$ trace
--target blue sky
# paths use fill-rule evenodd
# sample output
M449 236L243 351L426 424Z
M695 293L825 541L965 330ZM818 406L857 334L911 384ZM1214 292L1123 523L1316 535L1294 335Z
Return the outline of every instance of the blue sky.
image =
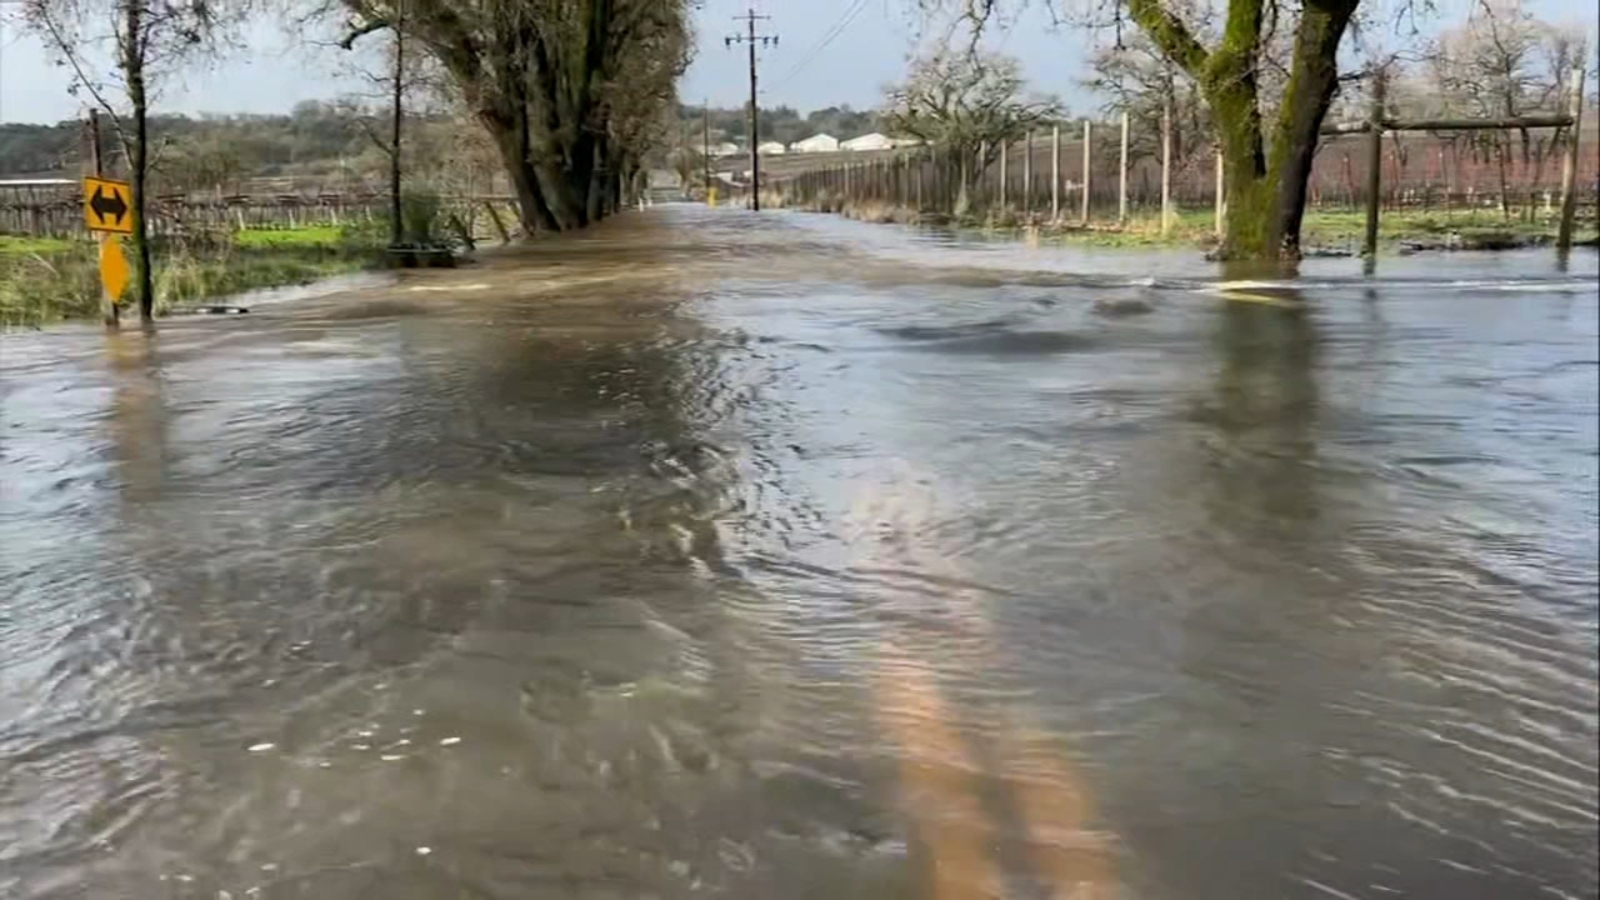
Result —
M732 18L753 5L758 13L773 17L762 25L782 38L778 47L762 50L763 105L784 104L807 110L846 102L859 108L875 105L884 85L899 77L925 29L915 12L916 0L704 0L695 18L700 49L680 89L684 102L732 106L742 103L747 93L747 65L742 47L726 48L722 38L741 25ZM162 109L187 112L283 112L301 100L330 98L358 87L338 74L339 53L291 40L278 26L263 24L252 29L246 49L232 55L225 64L189 72L166 86L159 101ZM1077 110L1096 103L1076 85L1095 37L1078 30L1055 30L1038 1L1008 29L996 34L993 42L1022 61L1035 90L1057 95ZM50 64L40 44L8 21L0 38L0 121L52 122L77 115L83 105L67 93L68 73ZM1592 32L1596 16L1594 0L1533 0L1532 8L1549 19L1588 23ZM1442 0L1439 21L1466 0ZM824 38L844 20L849 22L825 45Z

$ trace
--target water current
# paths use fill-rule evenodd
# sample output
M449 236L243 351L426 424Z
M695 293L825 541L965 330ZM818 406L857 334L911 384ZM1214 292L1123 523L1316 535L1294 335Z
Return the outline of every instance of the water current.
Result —
M499 253L468 267L252 302L249 316L168 319L153 335L76 326L0 336L0 898L936 898L1583 898L1596 896L1600 353L1594 253L1386 258L1373 278L1349 260L1309 261L1296 282L1230 282L1191 254L1103 253L980 241L815 216L671 207L621 217L589 233Z

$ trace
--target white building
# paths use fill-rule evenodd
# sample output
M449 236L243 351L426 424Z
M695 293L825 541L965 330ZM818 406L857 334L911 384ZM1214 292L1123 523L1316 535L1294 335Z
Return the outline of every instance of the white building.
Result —
M796 142L791 145L791 151L799 153L834 152L840 149L839 140L827 134L819 134Z
M839 144L840 149L847 151L876 151L892 149L895 144L886 135L874 132L845 141Z
M726 157L736 155L741 152L741 148L736 144L729 142L723 142L715 145L711 148L713 157Z
M891 139L891 145L895 148L912 147L919 146L923 143L920 138L895 138Z
M780 155L786 153L786 147L780 142L770 141L759 144L757 150L758 154L763 156L772 155Z

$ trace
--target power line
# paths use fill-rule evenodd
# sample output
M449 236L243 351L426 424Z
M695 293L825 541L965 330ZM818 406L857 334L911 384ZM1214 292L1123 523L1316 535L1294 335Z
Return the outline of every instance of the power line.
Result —
M869 0L856 0L824 35L797 60L795 64L778 77L771 89L784 86L798 74L829 46L839 35L843 33L868 5Z

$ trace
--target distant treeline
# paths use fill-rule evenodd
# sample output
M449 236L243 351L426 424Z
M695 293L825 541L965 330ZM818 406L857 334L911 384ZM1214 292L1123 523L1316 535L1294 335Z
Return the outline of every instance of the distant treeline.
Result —
M239 175L262 176L327 174L341 170L362 171L375 163L376 148L368 133L379 130L381 113L339 102L306 101L281 115L152 115L150 129L159 151L158 168L221 171L195 171L190 181L225 180ZM61 173L73 178L79 173L82 123L71 119L54 125L0 123L0 177ZM761 140L789 143L823 132L843 140L880 129L877 112L832 106L805 114L784 105L760 111ZM746 108L709 109L710 140L714 143L731 142L743 146L747 141L748 118ZM679 105L679 118L685 141L695 147L703 140L702 106ZM112 157L120 153L108 122L104 127L104 146Z
M843 140L880 130L878 113L870 110L854 110L848 104L816 110L804 115L787 105L761 109L759 123L760 141L777 141L786 145L822 132ZM710 143L730 142L744 147L748 140L748 105L731 109L709 108ZM679 105L680 121L689 145L697 146L702 140L704 106Z
M310 101L298 104L288 115L151 115L150 129L158 160L166 160L170 168L178 164L200 165L202 159L223 163L225 168L257 175L276 175L308 168L337 169L377 150L368 133L375 124L373 113L348 104ZM79 172L83 123L71 119L54 125L0 123L0 177L61 172L74 176ZM103 145L112 157L120 154L110 123L103 123Z

